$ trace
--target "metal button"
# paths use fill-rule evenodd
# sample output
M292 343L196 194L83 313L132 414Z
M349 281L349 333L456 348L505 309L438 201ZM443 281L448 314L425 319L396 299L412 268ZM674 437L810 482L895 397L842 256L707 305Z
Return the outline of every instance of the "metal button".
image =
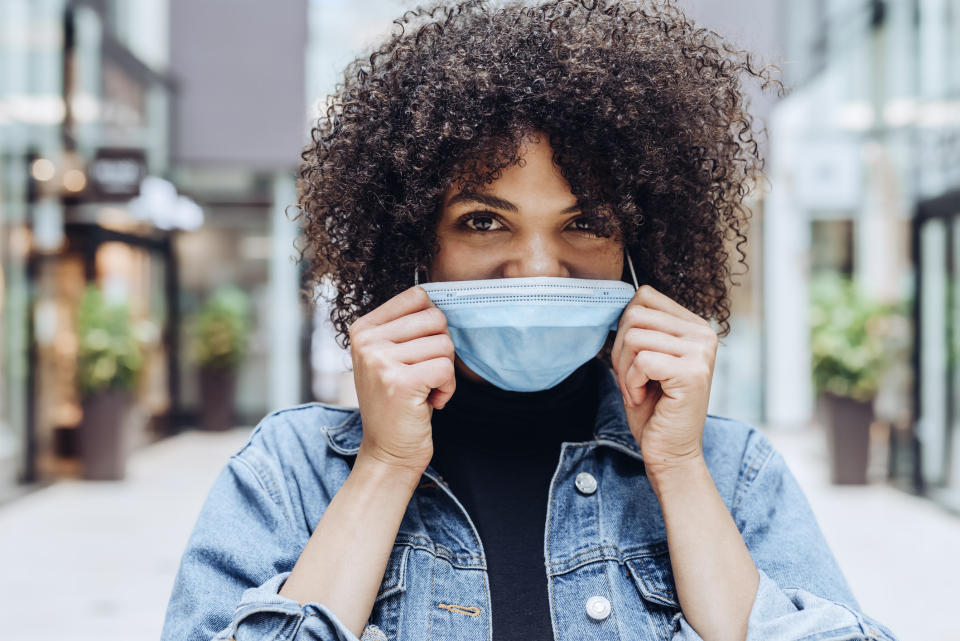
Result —
M597 621L601 621L607 618L611 612L611 605L608 599L602 596L592 596L586 600L586 611L588 615L591 618Z
M575 477L575 485L578 491L585 495L589 495L595 492L597 488L597 482L595 478L591 473L581 472Z

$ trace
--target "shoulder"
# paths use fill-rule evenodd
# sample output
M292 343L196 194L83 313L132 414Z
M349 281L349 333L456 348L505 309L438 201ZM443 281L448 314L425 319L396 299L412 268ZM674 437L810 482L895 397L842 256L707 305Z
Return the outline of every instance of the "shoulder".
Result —
M761 429L747 422L732 418L708 414L704 429L703 440L704 455L709 469L724 498L731 507L753 482L759 473L767 466L777 453L769 440Z
M349 474L351 463L348 456L357 452L353 444L359 445L361 430L359 409L322 403L308 403L272 412L263 418L252 431L246 443L231 457L230 464L247 467L258 479L261 485L279 499L285 494L319 494L318 498L331 498Z
M737 456L742 459L761 463L774 452L772 444L761 429L747 422L732 418L708 414L704 430L704 451L710 449L712 453L726 457Z
M323 454L329 448L337 451L341 449L345 439L352 444L352 439L347 438L353 430L358 438L360 433L360 414L358 408L313 402L282 409L271 413L264 417L253 430L247 442L237 455L242 455L247 449L260 449L279 454L288 452L291 448L315 454Z

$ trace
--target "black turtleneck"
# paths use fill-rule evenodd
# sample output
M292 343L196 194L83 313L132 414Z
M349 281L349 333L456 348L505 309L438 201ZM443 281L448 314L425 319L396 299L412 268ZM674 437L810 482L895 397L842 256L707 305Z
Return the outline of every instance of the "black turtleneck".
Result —
M495 639L551 639L552 635L544 554L544 535L549 487L558 462L562 442L581 442L591 440L598 399L597 377L602 363L593 358L552 389L534 392L512 392L469 380L457 372L455 392L443 410L434 411L432 423L434 447L433 466L463 504L477 528L487 558Z

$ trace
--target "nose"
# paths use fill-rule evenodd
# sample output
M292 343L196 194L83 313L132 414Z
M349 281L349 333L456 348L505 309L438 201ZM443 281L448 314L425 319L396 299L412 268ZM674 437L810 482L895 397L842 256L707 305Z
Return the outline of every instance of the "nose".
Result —
M511 255L503 266L502 277L507 278L544 276L557 277L570 277L570 271L559 247L546 236L539 234L532 234L517 240L512 248Z

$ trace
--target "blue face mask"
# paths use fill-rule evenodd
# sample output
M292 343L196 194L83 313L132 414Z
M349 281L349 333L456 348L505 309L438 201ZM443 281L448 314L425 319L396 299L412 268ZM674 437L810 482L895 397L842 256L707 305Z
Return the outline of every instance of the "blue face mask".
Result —
M632 298L637 287L632 262L627 253L627 259L635 286L620 281L551 277L511 278L427 283L420 285L439 309L444 312L456 353L469 368L497 387L505 390L526 392L548 389L558 384L601 350L610 331L616 331L621 312Z

